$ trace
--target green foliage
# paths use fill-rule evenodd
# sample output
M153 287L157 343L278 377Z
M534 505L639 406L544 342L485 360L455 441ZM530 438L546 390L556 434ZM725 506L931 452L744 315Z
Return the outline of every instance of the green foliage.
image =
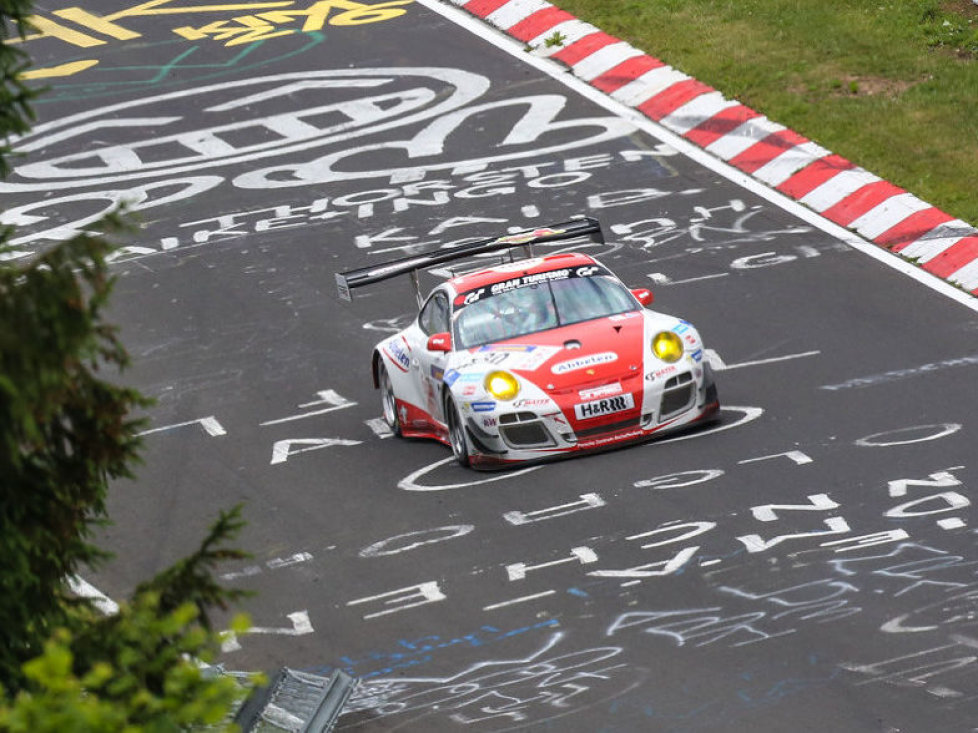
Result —
M8 686L16 680L21 662L41 649L39 644L55 626L64 625L67 606L62 581L83 566L96 566L106 555L91 543L92 531L106 521L105 497L110 479L131 476L131 466L138 460L138 423L128 416L132 409L148 404L136 391L102 379L101 370L118 371L129 361L113 327L101 321L112 284L105 258L113 246L104 240L85 235L56 247L24 267L5 262L0 268L0 477L0 554L5 558L5 592L0 595L0 625L6 631L0 650L0 682Z
M213 626L208 614L210 608L228 609L230 603L248 595L243 591L225 588L216 583L213 572L218 563L228 560L238 560L246 558L247 554L239 550L223 547L222 543L229 538L235 537L244 526L240 505L227 512L223 512L197 550L190 556L176 563L136 589L137 596L148 595L158 597L161 610L170 612L189 602L193 603L198 612L198 620L205 629L211 630Z
M238 730L228 722L228 711L248 691L231 677L219 675L194 660L212 657L219 640L196 623L197 607L189 602L165 614L155 593L144 593L113 617L103 618L75 636L59 628L45 644L42 654L24 665L26 682L14 700L5 705L0 702L0 730L16 733L66 733L150 731L162 733L185 731L206 726L208 730Z
M554 31L551 35L544 39L545 46L549 48L554 47L562 47L567 37L558 31Z
M108 521L105 503L110 481L132 475L139 458L139 422L130 415L150 403L138 391L117 383L129 360L115 327L103 319L113 284L107 258L117 246L104 236L82 234L26 261L12 256L10 228L0 228L0 586L0 730L27 733L71 733L75 731L187 731L203 725L210 730L225 729L229 706L244 693L233 678L206 672L201 663L213 660L221 645L209 613L226 608L243 593L218 586L213 573L216 563L247 556L225 546L243 527L240 506L221 514L195 553L140 586L116 614L103 616L67 590L66 579L103 563L109 555L92 543L95 530ZM16 45L0 43L0 177L9 173L10 138L30 130L32 92L20 79L30 60ZM0 0L0 41L12 30L24 36L31 0ZM113 239L127 231L122 214L115 213L93 226ZM240 617L231 626L240 634L248 625Z
M18 46L6 44L11 30L21 37L27 33L26 19L30 14L31 0L0 0L0 177L8 174L9 168L6 158L9 153L8 136L23 134L29 130L33 115L30 106L30 101L36 94L21 81L20 75L29 65L29 58Z

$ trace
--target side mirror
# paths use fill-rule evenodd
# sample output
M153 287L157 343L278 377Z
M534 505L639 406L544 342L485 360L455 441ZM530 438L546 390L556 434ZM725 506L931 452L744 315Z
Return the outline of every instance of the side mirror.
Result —
M646 288L637 288L631 290L631 292L643 307L650 305L654 299L652 292Z
M437 352L448 352L452 350L451 338L450 334L447 332L432 334L428 339L426 347L428 351Z

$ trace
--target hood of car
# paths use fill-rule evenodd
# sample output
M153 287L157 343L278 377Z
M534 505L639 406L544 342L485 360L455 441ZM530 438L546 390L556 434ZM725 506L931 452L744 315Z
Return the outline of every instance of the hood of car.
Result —
M556 349L554 355L535 373L526 375L548 391L556 393L578 388L582 384L601 383L641 372L645 349L643 319L636 313L609 317L533 335L536 342Z
M644 318L636 311L527 335L496 344L485 345L469 351L468 366L506 369L532 381L548 392L558 393L577 388L583 384L597 384L641 372L646 348Z

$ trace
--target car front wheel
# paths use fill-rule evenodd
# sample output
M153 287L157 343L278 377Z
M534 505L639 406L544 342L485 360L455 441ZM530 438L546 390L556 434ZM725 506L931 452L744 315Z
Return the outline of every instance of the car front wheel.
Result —
M401 434L400 423L397 411L396 399L393 390L388 372L385 364L381 361L379 367L378 382L381 395L383 413L383 417L386 423L396 436Z
M450 443L456 461L463 466L470 466L470 453L469 444L465 428L457 406L450 396L445 397L445 411Z

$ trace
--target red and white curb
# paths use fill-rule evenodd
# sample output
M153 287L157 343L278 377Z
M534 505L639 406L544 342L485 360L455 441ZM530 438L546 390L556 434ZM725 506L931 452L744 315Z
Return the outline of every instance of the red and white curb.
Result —
M949 215L900 188L859 167L738 102L726 99L721 93L543 0L446 0L528 46L532 54L564 64L576 77L755 179L886 250L899 255L944 280L978 296L978 229Z

